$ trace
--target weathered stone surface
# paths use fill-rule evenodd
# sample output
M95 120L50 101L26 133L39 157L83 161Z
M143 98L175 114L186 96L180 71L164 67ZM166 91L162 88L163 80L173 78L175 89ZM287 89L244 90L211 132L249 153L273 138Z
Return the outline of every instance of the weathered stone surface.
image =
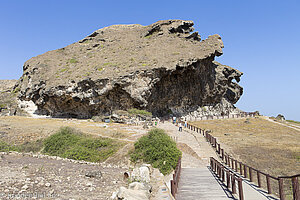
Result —
M149 183L150 181L150 171L148 166L144 165L142 165L142 166L134 168L131 175L131 179L134 180L146 183Z
M232 80L239 82L242 73L237 70L214 61L215 56L222 55L223 43L219 35L213 35L201 41L199 34L193 31L193 21L173 20L163 20L148 26L136 25L116 25L100 29L83 39L64 48L48 52L28 60L24 65L23 69L24 73L16 86L20 91L18 98L23 101L32 101L37 105L37 114L44 114L56 117L67 117L88 118L118 110L126 110L132 107L149 110L156 116L162 116L172 113L176 115L186 115L204 106L214 107L218 105L222 107L224 103L230 105L230 109L234 109L233 104L237 102L244 90ZM224 112L232 112L223 108ZM216 112L221 115L221 110Z
M284 121L285 119L285 118L282 114L278 114L276 118L276 120Z
M18 111L18 113L19 115L24 114L20 108L18 107L17 100L17 93L19 92L17 88L16 90L14 87L17 81L18 80L0 80L0 116L11 115L16 115Z
M121 200L145 200L149 199L149 193L145 190L138 190L128 189L124 187L120 187L120 188L117 194L117 198L114 199Z

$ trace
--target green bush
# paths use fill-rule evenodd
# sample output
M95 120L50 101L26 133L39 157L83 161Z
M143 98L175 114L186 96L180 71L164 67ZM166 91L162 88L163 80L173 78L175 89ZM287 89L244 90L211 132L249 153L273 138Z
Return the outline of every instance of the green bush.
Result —
M0 140L0 152L5 152L12 151L13 150L13 146L10 145L5 142Z
M152 116L152 113L145 110L141 110L134 108L132 109L127 110L129 114L136 115L151 116Z
M153 129L149 131L148 135L141 137L134 145L135 149L130 155L132 162L136 162L140 160L149 163L154 167L159 169L161 173L165 175L170 173L176 167L178 160L181 155L181 151L177 149L176 144L162 129Z
M58 132L45 139L44 144L44 148L43 153L54 156L58 156L78 160L83 160L92 162L96 162L103 161L116 152L120 144L111 139L103 138L99 137L95 138L90 136L85 135L69 127L62 127Z

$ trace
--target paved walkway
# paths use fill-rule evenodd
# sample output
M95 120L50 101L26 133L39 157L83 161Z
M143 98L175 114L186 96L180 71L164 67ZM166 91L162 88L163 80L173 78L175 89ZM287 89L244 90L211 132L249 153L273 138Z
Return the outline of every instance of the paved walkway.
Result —
M209 158L213 157L218 160L220 160L216 153L211 146L207 143L205 139L202 135L184 128L182 132L178 132L178 128L169 122L159 124L159 128L161 128L167 131L168 134L175 139L178 144L182 143L186 146L190 147L198 156L192 155L191 156L191 152L183 150L182 161L182 171L177 195L176 199L181 200L195 200L199 199L208 200L234 199L230 193L226 190L225 185L221 183L209 169ZM259 191L249 183L243 182L244 194L245 200L259 200L276 199L276 198L268 196L261 191Z

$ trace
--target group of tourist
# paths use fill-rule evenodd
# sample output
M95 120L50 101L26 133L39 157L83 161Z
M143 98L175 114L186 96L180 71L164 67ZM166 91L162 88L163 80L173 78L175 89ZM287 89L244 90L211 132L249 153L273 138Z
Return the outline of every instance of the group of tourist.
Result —
M182 132L182 126L183 128L182 124L181 120L178 122L179 132ZM177 119L174 115L173 120L173 124L176 124ZM185 129L187 126L187 122L188 121L184 120L184 125Z

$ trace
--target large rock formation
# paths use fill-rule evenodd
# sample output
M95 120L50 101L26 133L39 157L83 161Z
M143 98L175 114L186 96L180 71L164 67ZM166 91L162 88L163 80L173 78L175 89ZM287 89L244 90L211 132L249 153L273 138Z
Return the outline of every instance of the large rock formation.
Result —
M172 113L178 115L186 115L197 110L203 112L203 108L215 109L214 113L221 114L235 111L234 105L242 95L243 89L234 80L239 81L242 73L237 70L214 61L215 56L222 55L223 43L219 35L213 35L201 41L200 36L194 30L192 21L174 20L163 20L148 26L136 25L115 25L100 29L83 39L64 48L48 52L42 55L32 58L25 63L23 69L23 74L15 88L21 88L18 98L22 101L32 101L37 107L36 113L59 117L67 117L88 118L110 112L114 110L126 110L133 107L150 111L156 116L160 116Z
M10 115L14 115L18 112L19 115L23 115L27 114L23 112L22 111L18 106L17 101L17 93L19 92L18 89L14 90L14 87L17 81L18 80L0 80L0 116Z

